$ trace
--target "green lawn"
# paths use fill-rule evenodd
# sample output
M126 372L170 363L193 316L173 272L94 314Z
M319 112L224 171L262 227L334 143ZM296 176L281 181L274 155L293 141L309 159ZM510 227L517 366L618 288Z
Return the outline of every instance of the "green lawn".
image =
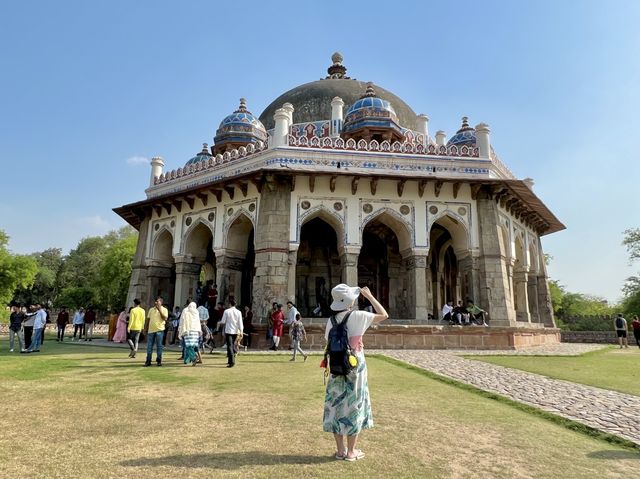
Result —
M0 341L0 429L0 477L31 478L237 478L254 477L275 478L380 477L433 478L526 478L619 477L636 474L640 453L580 434L502 403L429 378L420 373L371 356L367 361L376 428L362 434L361 446L368 457L355 463L333 460L333 439L321 430L323 386L317 355L306 362L289 363L287 355L240 355L237 368L226 369L223 355L205 356L205 364L194 368L179 364L175 351L167 354L165 367L141 368L144 359L128 360L126 350L46 342L42 353L28 355L8 354L6 337Z
M548 356L471 356L467 358L536 373L550 377L628 393L640 396L640 350L637 346L624 349L612 347L574 357Z

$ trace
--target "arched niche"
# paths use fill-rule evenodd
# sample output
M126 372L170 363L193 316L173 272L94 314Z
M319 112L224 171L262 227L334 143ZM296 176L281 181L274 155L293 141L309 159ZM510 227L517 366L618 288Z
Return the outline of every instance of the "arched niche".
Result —
M174 261L173 254L173 243L174 241L172 233L166 228L164 228L155 236L150 257L155 261L161 263L165 263L170 266Z
M229 220L224 242L225 250L224 266L221 272L219 289L222 296L225 300L232 298L236 300L239 305L251 305L253 296L253 281L255 274L255 237L253 220L242 211L241 211Z
M345 231L344 223L342 218L334 212L330 211L325 205L319 205L310 209L310 210L300 217L300 223L298 227L298 238L301 239L302 229L304 225L317 218L320 219L329 225L333 229L337 239L339 249L344 243Z
M185 234L183 251L184 255L191 256L195 261L203 262L213 255L213 235L210 227L201 220L196 220L196 222L189 228Z
M436 224L448 232L451 239L451 245L453 249L460 258L462 258L468 255L470 251L470 233L463 219L457 215L449 211L445 211L432 222L431 232Z
M300 229L300 241L296 257L296 296L297 308L303 316L312 316L315 309L319 306L322 315L330 315L329 306L331 302L330 291L333 286L341 281L341 266L338 242L339 235L334 226L335 222L326 220L322 210L315 215L306 217Z
M413 229L397 212L389 208L383 208L370 217L366 219L362 227L362 238L361 243L364 244L364 231L371 225L382 224L388 227L394 234L398 243L399 251L406 251L412 248L414 244L413 237Z

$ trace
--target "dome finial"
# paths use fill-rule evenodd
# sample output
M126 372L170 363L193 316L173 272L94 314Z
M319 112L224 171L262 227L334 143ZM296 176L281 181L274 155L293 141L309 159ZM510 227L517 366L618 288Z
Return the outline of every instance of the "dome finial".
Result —
M247 112L246 103L246 99L244 98L240 98L239 102L240 102L238 110L235 112Z
M200 153L204 153L209 154L209 148L208 143L203 143L202 146L202 152Z
M325 78L330 79L346 79L350 78L346 76L346 67L342 66L343 56L339 52L335 52L331 57L332 61L332 65L328 69L327 71L329 75Z
M372 82L368 82L367 84L365 94L360 98L375 97L377 96L375 91L373 87L373 83Z
M468 117L467 116L463 116L462 119L462 123L460 129L456 132L459 133L466 131L475 130L469 125L468 121Z

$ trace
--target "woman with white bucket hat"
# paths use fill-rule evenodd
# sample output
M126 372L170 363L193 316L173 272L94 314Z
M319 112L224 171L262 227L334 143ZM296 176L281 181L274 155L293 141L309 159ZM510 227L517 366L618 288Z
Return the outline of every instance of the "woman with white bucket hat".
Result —
M362 338L368 327L388 319L388 313L367 288L351 287L345 284L339 284L331 290L333 301L330 307L335 314L337 324L341 323L348 316L346 327L350 347L357 360L357 366L346 376L330 375L327 384L324 408L323 431L333 433L337 450L335 455L336 459L354 461L364 457L364 453L356 447L358 435L362 430L373 427L373 421L367 381L367 369L364 355ZM360 294L372 304L375 313L353 309ZM324 338L328 340L332 324L331 320L328 320Z

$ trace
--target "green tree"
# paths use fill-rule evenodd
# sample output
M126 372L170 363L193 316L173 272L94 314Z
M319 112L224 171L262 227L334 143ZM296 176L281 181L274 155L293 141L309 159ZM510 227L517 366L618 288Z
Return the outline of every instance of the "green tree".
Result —
M24 303L31 303L38 301L50 304L55 303L58 294L59 282L59 276L64 260L61 248L50 248L44 251L29 255L36 261L38 270L33 285L29 288L18 288L15 298L18 301Z
M622 304L624 314L630 317L637 314L640 315L640 277L636 276L628 277L623 288L624 298ZM630 263L632 263L640 259L640 229L629 229L624 232L623 246L625 245L629 254Z
M131 275L133 257L135 253L138 236L137 232L132 228L118 231L118 238L113 245L110 246L103 260L99 273L100 295L101 302L108 310L124 308L125 304Z
M13 298L17 288L27 288L32 285L37 273L37 265L35 260L29 256L11 254L7 247L9 238L4 231L0 230L0 304L5 305L10 302ZM0 310L5 313L5 307Z

